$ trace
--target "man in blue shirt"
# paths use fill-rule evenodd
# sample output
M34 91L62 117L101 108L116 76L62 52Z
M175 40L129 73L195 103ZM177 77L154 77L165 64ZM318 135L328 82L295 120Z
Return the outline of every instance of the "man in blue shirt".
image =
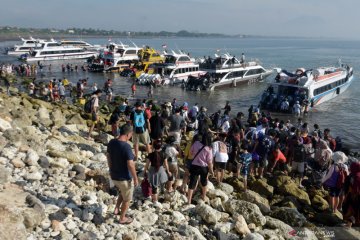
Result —
M125 124L120 127L120 133L119 137L111 140L108 145L107 150L107 155L111 178L119 191L119 195L116 204L114 213L117 214L119 213L119 208L121 205L120 220L120 224L130 224L133 220L125 215L129 207L130 202L132 199L134 187L138 185L138 180L135 167L134 159L134 155L132 151L131 146L126 142L131 139L133 132L133 127L127 124Z

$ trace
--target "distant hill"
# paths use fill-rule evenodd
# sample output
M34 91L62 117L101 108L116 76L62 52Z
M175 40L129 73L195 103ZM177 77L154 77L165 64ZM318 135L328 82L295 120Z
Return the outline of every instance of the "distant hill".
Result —
M66 37L77 37L75 38L84 37L131 37L135 38L148 37L195 37L204 38L208 37L217 38L250 37L247 35L230 35L215 33L207 33L191 32L183 30L176 32L161 31L159 32L140 32L124 31L106 30L87 28L73 28L63 29L41 28L24 28L4 26L0 27L0 40L9 40L18 39L19 36L24 37L29 37L29 36L46 38L55 37L53 38Z

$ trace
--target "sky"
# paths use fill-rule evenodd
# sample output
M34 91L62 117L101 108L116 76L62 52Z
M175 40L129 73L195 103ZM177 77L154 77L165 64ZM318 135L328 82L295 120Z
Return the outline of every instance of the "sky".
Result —
M169 31L174 32L185 30L194 32L236 34L244 34L270 36L285 36L316 37L352 39L360 39L359 14L360 0L227 0L134 0L128 1L118 0L3 0L0 10L0 25L4 26L60 28L64 29L73 27L128 31Z

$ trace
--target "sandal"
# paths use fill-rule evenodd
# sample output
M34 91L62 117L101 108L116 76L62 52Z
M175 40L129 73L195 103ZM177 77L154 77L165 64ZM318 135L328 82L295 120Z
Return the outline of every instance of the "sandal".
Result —
M131 218L126 218L126 220L122 222L120 220L119 222L120 224L127 225L132 223L133 221L133 219Z

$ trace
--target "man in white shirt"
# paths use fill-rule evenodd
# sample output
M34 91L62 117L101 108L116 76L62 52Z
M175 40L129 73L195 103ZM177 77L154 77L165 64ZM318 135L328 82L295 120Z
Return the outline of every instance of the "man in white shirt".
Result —
M91 138L91 134L95 126L96 124L100 134L100 129L98 125L99 117L97 111L98 113L99 103L99 98L101 95L102 91L98 89L93 93L95 94L91 96L92 105L91 103L91 118L92 122L90 127L89 130L88 137L89 141Z

